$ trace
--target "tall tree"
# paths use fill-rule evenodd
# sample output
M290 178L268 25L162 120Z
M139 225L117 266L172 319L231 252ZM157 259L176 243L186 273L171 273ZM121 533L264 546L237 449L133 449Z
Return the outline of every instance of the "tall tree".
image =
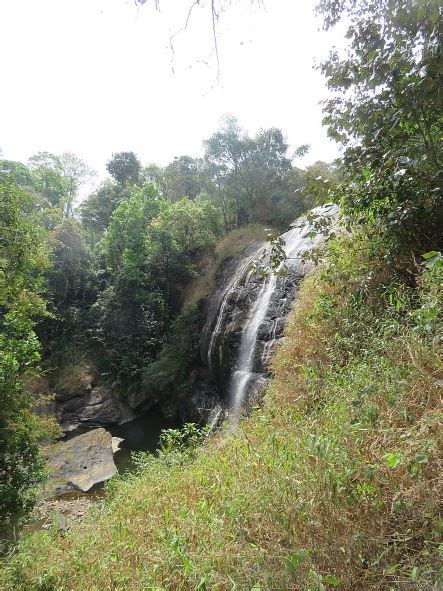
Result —
M334 50L321 67L333 96L324 103L325 120L329 135L341 143L345 149L343 171L344 183L338 193L344 211L353 222L370 225L374 231L384 230L385 246L391 245L394 252L407 248L420 252L439 246L443 216L441 181L441 8L439 1L385 0L370 2L363 0L322 0L316 9L324 18L324 25L327 30L343 19L347 27L348 48L343 55Z
M46 273L45 280L46 295L51 315L43 319L37 326L37 331L43 346L43 351L46 356L55 354L64 355L67 347L72 349L74 346L86 348L89 340L90 323L89 310L95 299L96 292L92 266L92 258L84 238L83 232L77 221L71 218L64 218L49 232L48 241L51 248L50 258L51 266Z
M61 206L63 199L68 194L68 180L64 175L61 159L57 156L48 152L39 152L31 157L28 162L28 166L31 171L34 189L48 201L52 206Z
M78 195L79 189L95 175L95 173L81 158L70 152L65 152L60 157L60 161L63 174L67 181L66 195L64 201L64 208L67 215L72 215L73 204Z
M249 137L240 127L236 119L232 117L227 117L221 129L210 137L205 143L205 160L207 164L207 173L212 180L212 185L209 189L219 203L223 216L226 229L253 221L283 225L287 225L298 211L295 194L291 190L290 180L292 167L291 160L287 155L288 146L281 131L275 128L260 131L255 137ZM282 219L282 211L289 215L289 219Z
M82 224L88 235L90 244L95 245L99 240L105 230L108 226L112 215L115 210L122 201L130 196L132 190L131 186L122 185L109 179L103 182L100 187L90 194L86 200L80 205L80 212Z
M137 184L139 181L142 168L141 164L136 155L132 152L120 152L113 154L111 159L107 163L106 167L109 173L118 183L124 184Z
M175 157L173 161L164 169L164 174L168 188L167 196L174 201L184 197L194 198L202 189L201 171L203 164L202 160L193 158L185 155L186 156Z

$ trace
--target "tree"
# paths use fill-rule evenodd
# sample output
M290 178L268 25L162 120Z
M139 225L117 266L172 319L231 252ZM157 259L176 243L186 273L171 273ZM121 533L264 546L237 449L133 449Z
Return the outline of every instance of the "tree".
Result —
M90 195L80 206L80 213L83 226L89 237L89 243L93 246L97 243L108 226L112 215L115 210L122 201L130 197L131 193L131 186L123 186L111 180L107 180L102 183L100 187Z
M68 180L64 175L61 159L57 156L48 152L40 152L29 158L28 165L32 176L33 186L36 192L41 195L53 206L61 207L63 198L67 196L69 188Z
M42 465L36 440L38 435L37 425L38 420L30 411L33 401L31 397L25 390L22 379L25 372L35 371L39 356L39 343L34 330L35 318L45 313L45 304L41 296L42 274L48 265L47 249L43 230L36 224L32 216L32 201L29 195L16 187L11 178L2 179L0 186L0 524L0 533L10 534L20 517L26 515L32 507L35 497L33 488L42 477Z
M65 152L60 157L60 161L63 174L67 180L67 185L66 194L64 202L64 208L67 215L72 215L72 210L73 204L80 188L83 185L93 177L95 173L81 158L70 152Z
M12 161L4 159L0 159L0 170L4 173L8 173L10 176L19 187L28 188L32 187L32 178L31 174L29 170L25 165L21 163L16 161Z
M260 131L255 137L249 137L240 127L236 119L232 117L227 117L222 128L205 142L205 159L212 186L209 190L219 204L227 230L251 221L257 221L267 223L275 223L284 227L293 219L298 210L295 193L290 191L291 161L287 156L288 146L281 131L274 128ZM283 219L282 212L290 217Z
M174 157L176 158L164 169L164 174L168 189L167 194L168 198L174 201L184 197L194 198L202 190L201 171L203 164L202 160L193 158L189 156Z
M87 347L91 327L89 310L95 300L96 292L93 275L92 258L89 250L86 245L82 229L73 218L65 218L48 234L48 242L51 248L50 258L51 266L46 273L45 280L46 294L50 316L43 319L36 327L46 356L57 354L64 355L67 348L75 346Z
M115 180L123 185L130 184L137 184L140 179L140 175L142 168L140 163L136 156L133 152L120 152L113 154L111 159L108 162L106 167L108 171Z
M147 185L142 188L137 188L129 198L121 202L112 215L109 226L100 245L101 257L103 268L102 273L106 278L105 287L92 309L95 316L95 341L104 348L109 372L122 383L128 384L137 381L143 368L154 358L163 341L170 315L168 307L158 283L153 276L153 270L149 264L147 252L149 238L147 234L150 223L158 215L165 203L159 197L155 185Z
M173 203L160 196L155 185L147 184L142 187L137 187L129 198L121 202L113 214L108 228L100 244L101 257L103 266L102 275L106 276L106 285L93 308L96 319L96 341L104 348L110 372L125 384L139 382L144 368L155 359L166 339L171 323L180 310L183 288L197 272L196 263L199 256L211 250L215 244L215 235L219 230L217 209L206 199L200 196L192 200L184 198Z
M409 249L418 254L437 247L440 241L443 211L441 185L441 56L440 35L441 25L440 2L433 0L423 2L392 0L369 2L365 0L322 0L316 9L324 18L324 28L334 27L342 19L346 19L349 45L344 56L334 51L320 67L334 96L324 103L325 121L329 135L341 143L345 150L342 170L343 182L333 192L351 223L366 225L368 231L383 232L385 249L395 257L399 251Z

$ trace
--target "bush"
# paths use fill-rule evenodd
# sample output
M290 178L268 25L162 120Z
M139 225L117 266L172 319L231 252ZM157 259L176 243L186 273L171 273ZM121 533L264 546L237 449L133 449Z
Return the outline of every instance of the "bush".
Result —
M143 384L145 389L152 393L161 394L176 392L187 387L191 368L199 358L199 343L201 318L196 305L188 305L179 315L172 324L169 334L168 342L164 344L156 360L149 364L143 371Z

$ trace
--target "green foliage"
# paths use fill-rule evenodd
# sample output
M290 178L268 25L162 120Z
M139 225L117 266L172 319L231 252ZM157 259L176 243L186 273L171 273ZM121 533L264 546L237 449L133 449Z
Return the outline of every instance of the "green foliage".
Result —
M57 354L61 358L65 353L64 348L75 346L85 348L88 342L91 321L89 310L95 299L96 293L94 286L94 281L91 255L85 243L82 229L74 219L66 218L53 228L47 237L51 250L51 266L46 274L45 283L48 306L51 316L46 318L38 324L37 331L44 346L44 352L45 356Z
M148 184L142 189L137 188L129 197L121 202L113 214L109 226L101 244L101 248L107 269L114 274L120 273L126 280L135 280L146 259L147 237L147 231L151 221L157 217L162 209L166 205L159 197L157 191L153 184Z
M164 455L174 452L183 452L187 450L192 450L202 444L208 434L208 427L199 428L198 426L193 423L186 423L181 429L167 429L162 431L159 442L159 451Z
M66 180L66 194L62 204L65 215L72 216L74 203L79 191L80 187L94 176L95 172L80 158L76 155L70 152L66 152L59 157L63 174Z
M158 395L166 393L178 396L179 392L186 389L190 370L195 362L199 360L199 346L201 323L201 317L195 305L189 305L175 319L168 333L168 340L162 347L156 359L143 370L143 383L144 389Z
M195 198L204 189L205 177L203 168L204 164L202 160L192 158L188 156L181 156L175 158L164 170L164 193L170 200L175 201L183 197L187 197L191 199Z
M61 161L59 157L48 152L39 152L30 158L28 162L28 166L31 172L33 185L37 193L41 195L53 206L61 206L62 202L68 191L68 183L67 179L63 174L63 169Z
M122 186L110 180L107 180L81 204L80 209L82 225L87 232L90 245L95 246L102 236L109 224L112 214L118 206L120 202L130 197L132 191L131 187Z
M230 229L251 221L280 224L284 227L297 216L301 208L295 199L294 190L301 185L299 172L291 167L291 161L286 155L288 147L281 131L274 128L260 131L255 138L250 138L243 132L235 118L228 117L223 128L205 141L205 159L208 169L207 175L213 180L208 190L221 209L225 228Z
M164 429L161 433L159 441L159 447L155 455L145 452L133 452L132 457L138 473L145 473L159 465L170 468L174 466L179 466L190 462L195 459L197 449L203 445L209 434L209 426L199 427L193 423L185 423L182 428L170 429Z
M8 173L17 185L21 187L32 187L32 177L30 172L27 167L23 164L19 162L2 159L0 159L0 170L4 173Z
M0 534L10 534L18 520L29 512L34 500L33 487L42 476L40 456L36 441L38 419L30 412L33 401L24 389L22 379L24 373L35 371L39 356L39 343L34 331L35 317L44 313L45 305L41 297L42 273L48 264L47 251L44 240L44 234L31 215L32 201L28 195L16 187L10 178L1 179L0 190L0 519L1 523Z
M442 214L441 169L441 106L439 101L441 53L439 35L440 14L438 1L422 2L390 0L370 4L364 0L338 2L322 0L317 9L325 18L325 29L334 26L340 19L346 19L349 45L344 57L334 50L320 68L335 96L324 103L325 120L329 134L345 147L343 166L344 182L331 192L352 224L365 224L368 232L384 231L383 239L387 256L395 257L399 249L408 249L418 255L437 246L441 237Z
M136 184L139 182L141 170L141 165L136 155L132 152L121 152L113 154L111 159L108 162L106 168L113 178L119 183L123 185L130 184Z
M139 379L142 369L154 360L167 336L170 323L180 310L181 293L189 280L196 275L196 258L214 248L218 226L217 212L208 200L201 197L191 200L184 198L172 203L161 197L153 184L149 183L134 189L130 198L122 201L113 214L100 246L104 272L108 278L106 287L100 294L94 308L96 323L95 339L107 350L107 358L113 373L122 380ZM160 368L168 355L166 350L156 367Z

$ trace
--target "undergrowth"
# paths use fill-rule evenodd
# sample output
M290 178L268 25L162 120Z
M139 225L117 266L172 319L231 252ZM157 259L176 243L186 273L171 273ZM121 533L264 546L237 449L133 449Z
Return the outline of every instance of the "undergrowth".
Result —
M442 263L435 255L424 270L418 264L413 281L405 281L371 252L363 237L337 239L322 270L304 282L282 344L273 358L273 378L262 406L245 418L234 432L227 427L191 452L170 446L175 461L167 453L140 463L139 473L110 482L108 500L67 532L41 532L25 537L3 566L4 589L48 590L228 589L266 591L273 589L327 590L437 589L441 523L438 518L440 395L442 382L440 359Z

